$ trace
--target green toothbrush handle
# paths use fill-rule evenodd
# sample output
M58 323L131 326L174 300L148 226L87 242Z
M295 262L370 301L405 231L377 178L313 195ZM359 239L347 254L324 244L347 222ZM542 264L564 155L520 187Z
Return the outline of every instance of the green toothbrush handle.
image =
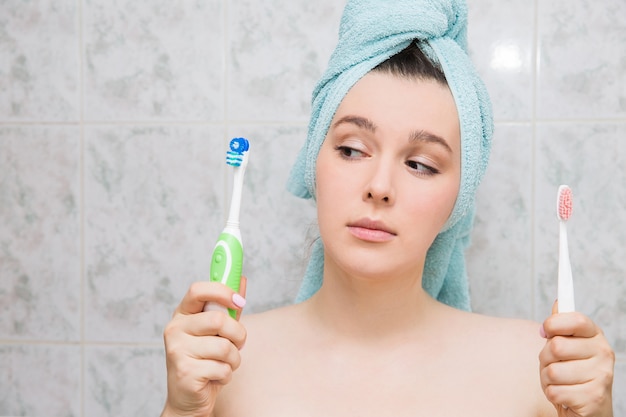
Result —
M243 257L243 249L241 241L237 236L227 232L223 232L219 237L213 252L210 270L210 282L220 282L230 288L235 292L239 292L242 269ZM229 316L236 318L237 311L233 309L228 309Z

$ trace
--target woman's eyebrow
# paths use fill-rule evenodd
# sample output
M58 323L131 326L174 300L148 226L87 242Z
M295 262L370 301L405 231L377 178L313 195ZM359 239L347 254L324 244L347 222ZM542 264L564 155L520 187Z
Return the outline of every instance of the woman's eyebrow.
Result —
M450 153L454 153L445 139L433 133L423 130L416 130L411 133L409 137L409 142L417 142L432 143L439 144ZM365 117L353 115L348 115L339 119L333 124L333 128L345 123L352 124L362 129L372 132L376 131L377 127L373 121Z
M418 130L420 131L415 131L410 135L409 140L411 142L415 142L415 141L419 142L434 143L438 144L445 148L449 153L453 153L451 148L445 139L437 135L424 130Z
M361 116L349 115L343 117L338 120L333 124L333 128L345 123L353 124L360 128L367 130L371 132L376 132L376 125L369 119Z

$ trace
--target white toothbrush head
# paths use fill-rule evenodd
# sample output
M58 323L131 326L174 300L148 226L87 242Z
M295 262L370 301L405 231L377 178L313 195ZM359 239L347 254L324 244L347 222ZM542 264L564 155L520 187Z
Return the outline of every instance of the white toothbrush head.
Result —
M569 186L565 185L561 185L558 190L557 209L557 215L560 221L568 221L572 213L572 192Z

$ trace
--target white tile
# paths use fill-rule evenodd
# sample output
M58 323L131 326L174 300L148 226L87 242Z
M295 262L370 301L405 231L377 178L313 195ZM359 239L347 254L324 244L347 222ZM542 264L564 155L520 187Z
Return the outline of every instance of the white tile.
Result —
M614 407L613 411L615 416L619 416L626 415L626 361L619 361L616 365L613 389L613 399Z
M163 348L159 347L122 347L110 346L102 347L90 346L85 348L85 382L84 415L92 417L107 416L156 416L160 414L166 399L166 383L165 360Z
M144 120L148 119L193 121L200 120L214 121L223 119L224 86L223 33L223 15L222 2L217 0L194 2L170 2L107 0L84 0L83 11L85 94L85 119L90 120Z
M79 117L79 82L80 72L78 48L79 40L77 2L73 0L44 0L33 2L11 0L0 3L0 84L0 121L76 121Z
M221 130L197 127L160 127L114 128L89 128L86 133L85 188L85 262L86 266L85 335L89 341L161 341L163 328L191 282L207 278L215 236L222 227L223 187L225 152Z
M477 208L472 241L466 255L473 311L491 315L524 318L531 318L532 312L532 234L532 179L530 175L532 163L532 129L529 125L507 126L497 126L490 163L486 176L477 193Z
M78 340L80 332L80 196L79 192L80 156L79 129L72 127L1 127L0 133L0 306L0 339Z
M527 0L507 0L505 8L503 2L496 0L470 0L468 6L469 10L468 33L468 43L470 55L489 91L492 101L494 117L497 120L529 120L532 116L534 58L533 47L535 6Z
M0 345L0 368L2 372L0 379L0 416L79 416L81 405L81 355L79 346L41 345Z
M270 2L262 2L251 0L229 2L228 11L229 45L227 66L228 88L227 100L228 106L228 120L308 120L312 89L324 70L337 39L340 16L345 1L321 0L313 2L306 0L278 0Z
M541 118L613 118L626 116L626 63L624 59L626 36L626 3L622 0L554 0L539 2L538 17L539 57L537 101L537 115Z

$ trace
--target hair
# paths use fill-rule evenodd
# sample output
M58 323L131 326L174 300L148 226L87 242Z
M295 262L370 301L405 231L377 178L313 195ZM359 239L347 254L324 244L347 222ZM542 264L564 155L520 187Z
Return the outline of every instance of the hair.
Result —
M434 62L428 58L421 48L419 40L414 40L408 47L384 61L373 69L372 71L387 73L395 76L407 78L412 78L420 80L433 80L445 86L448 85L445 75L439 64Z

